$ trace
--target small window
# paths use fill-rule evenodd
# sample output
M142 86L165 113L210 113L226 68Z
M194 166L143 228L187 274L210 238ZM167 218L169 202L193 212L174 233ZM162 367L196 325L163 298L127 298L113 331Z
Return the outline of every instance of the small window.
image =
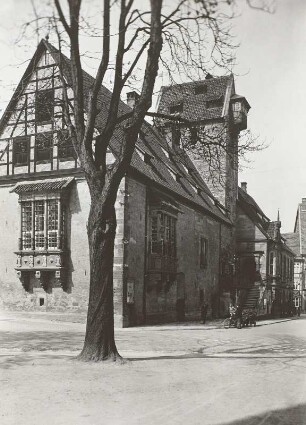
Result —
M202 237L200 239L200 268L207 268L207 260L208 246L208 242L206 238Z
M179 127L174 125L172 127L172 146L175 147L181 147L181 131Z
M173 114L183 112L183 103L178 103L180 104L177 104L170 106L169 110L170 114Z
M208 109L211 108L223 107L224 100L223 97L221 97L217 99L211 99L213 100L206 101L206 106Z
M17 137L13 142L13 162L15 166L17 166L28 165L29 157L29 144L30 140L29 137Z
M207 92L207 86L205 85L199 85L195 87L194 91L195 95L206 94Z
M52 156L53 146L53 134L51 133L41 133L36 136L35 147L35 160L38 161L51 161L53 154Z
M48 89L50 90L44 90L36 93L35 104L35 118L37 123L49 122L53 119L54 105L54 94L52 89Z
M194 145L197 143L198 139L198 129L194 127L193 127L191 128L190 129L190 142L193 146Z

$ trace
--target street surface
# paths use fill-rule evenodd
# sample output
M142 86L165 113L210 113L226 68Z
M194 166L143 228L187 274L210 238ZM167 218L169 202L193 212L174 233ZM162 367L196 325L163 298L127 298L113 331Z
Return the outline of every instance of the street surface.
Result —
M129 360L124 364L84 364L73 359L81 349L85 327L82 323L70 323L49 315L0 313L0 425L9 425L182 425L306 425L306 316L300 318L259 322L257 327L242 329L222 329L219 322L211 322L206 325L195 323L123 329L116 330L117 347L122 356Z

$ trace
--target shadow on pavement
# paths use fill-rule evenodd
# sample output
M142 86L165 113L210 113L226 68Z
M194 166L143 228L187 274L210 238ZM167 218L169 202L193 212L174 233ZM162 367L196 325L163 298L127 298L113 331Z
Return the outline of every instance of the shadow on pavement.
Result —
M209 355L201 354L182 354L180 355L168 355L140 357L126 357L125 359L133 362L149 360L171 360L194 359L217 359L215 358L221 359L234 360L238 359L241 360L245 360L260 359L258 360L267 359L297 359L306 358L306 355L273 355L254 355L250 354L240 355L213 354Z
M0 358L0 369L4 370L11 369L17 367L27 366L31 364L34 365L38 363L42 363L45 361L49 362L51 357L53 361L54 360L75 360L78 353L75 354L75 356L68 355L54 354L40 354L39 356L35 356L28 354L21 354L12 356L6 355L2 355Z
M84 336L84 332L71 332L65 331L53 332L37 331L35 332L1 332L1 349L10 349L8 350L20 349L25 352L35 350L39 351L54 350L80 350L82 347Z
M229 422L223 422L218 425L306 425L306 405L298 405L296 406L284 409L271 410L263 414L244 418L240 420Z

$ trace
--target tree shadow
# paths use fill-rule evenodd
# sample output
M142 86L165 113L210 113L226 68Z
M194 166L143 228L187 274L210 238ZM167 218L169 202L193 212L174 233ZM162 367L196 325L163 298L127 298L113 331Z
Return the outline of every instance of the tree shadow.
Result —
M54 351L69 350L81 350L84 338L84 332L76 332L60 331L56 332L34 331L32 332L1 332L1 349L13 350L18 349L25 352L34 350L37 351L45 351L50 350Z
M48 361L52 358L52 360L69 360L71 361L76 359L76 355L70 355L56 354L56 355L52 353L44 354L39 353L39 356L34 356L30 354L20 354L12 356L10 355L2 355L0 363L0 369L4 370L13 369L11 368L26 366L30 364L34 365L41 362Z
M293 407L282 409L277 409L269 411L259 415L250 416L242 419L229 422L221 422L217 425L306 425L306 404L300 404Z
M194 359L215 359L238 360L248 360L278 359L305 359L306 355L271 355L252 355L247 354L243 355L237 355L215 354L209 354L185 353L187 354L173 355L163 355L140 357L126 357L125 359L132 362L152 360L171 360Z

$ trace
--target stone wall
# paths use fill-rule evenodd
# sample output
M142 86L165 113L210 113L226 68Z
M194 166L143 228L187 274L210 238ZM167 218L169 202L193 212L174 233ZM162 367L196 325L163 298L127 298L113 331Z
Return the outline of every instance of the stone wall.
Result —
M20 211L18 201L18 196L10 191L14 185L0 186L0 214L2 221L0 251L0 304L2 309L69 312L74 311L83 312L87 311L89 285L89 253L86 228L90 206L90 197L86 181L82 178L78 178L72 186L67 207L66 221L68 254L66 264L67 272L66 276L67 282L65 291L53 281L52 293L46 293L34 276L30 276L33 284L33 293L26 292L17 276L15 271L16 257L15 252L18 248L18 239L20 235ZM122 200L124 196L122 189L125 184L124 179L121 184L116 203L117 218L118 224L115 244L114 275L114 301L116 312L116 323L122 326L122 285L123 263L123 237L124 219L123 204Z

